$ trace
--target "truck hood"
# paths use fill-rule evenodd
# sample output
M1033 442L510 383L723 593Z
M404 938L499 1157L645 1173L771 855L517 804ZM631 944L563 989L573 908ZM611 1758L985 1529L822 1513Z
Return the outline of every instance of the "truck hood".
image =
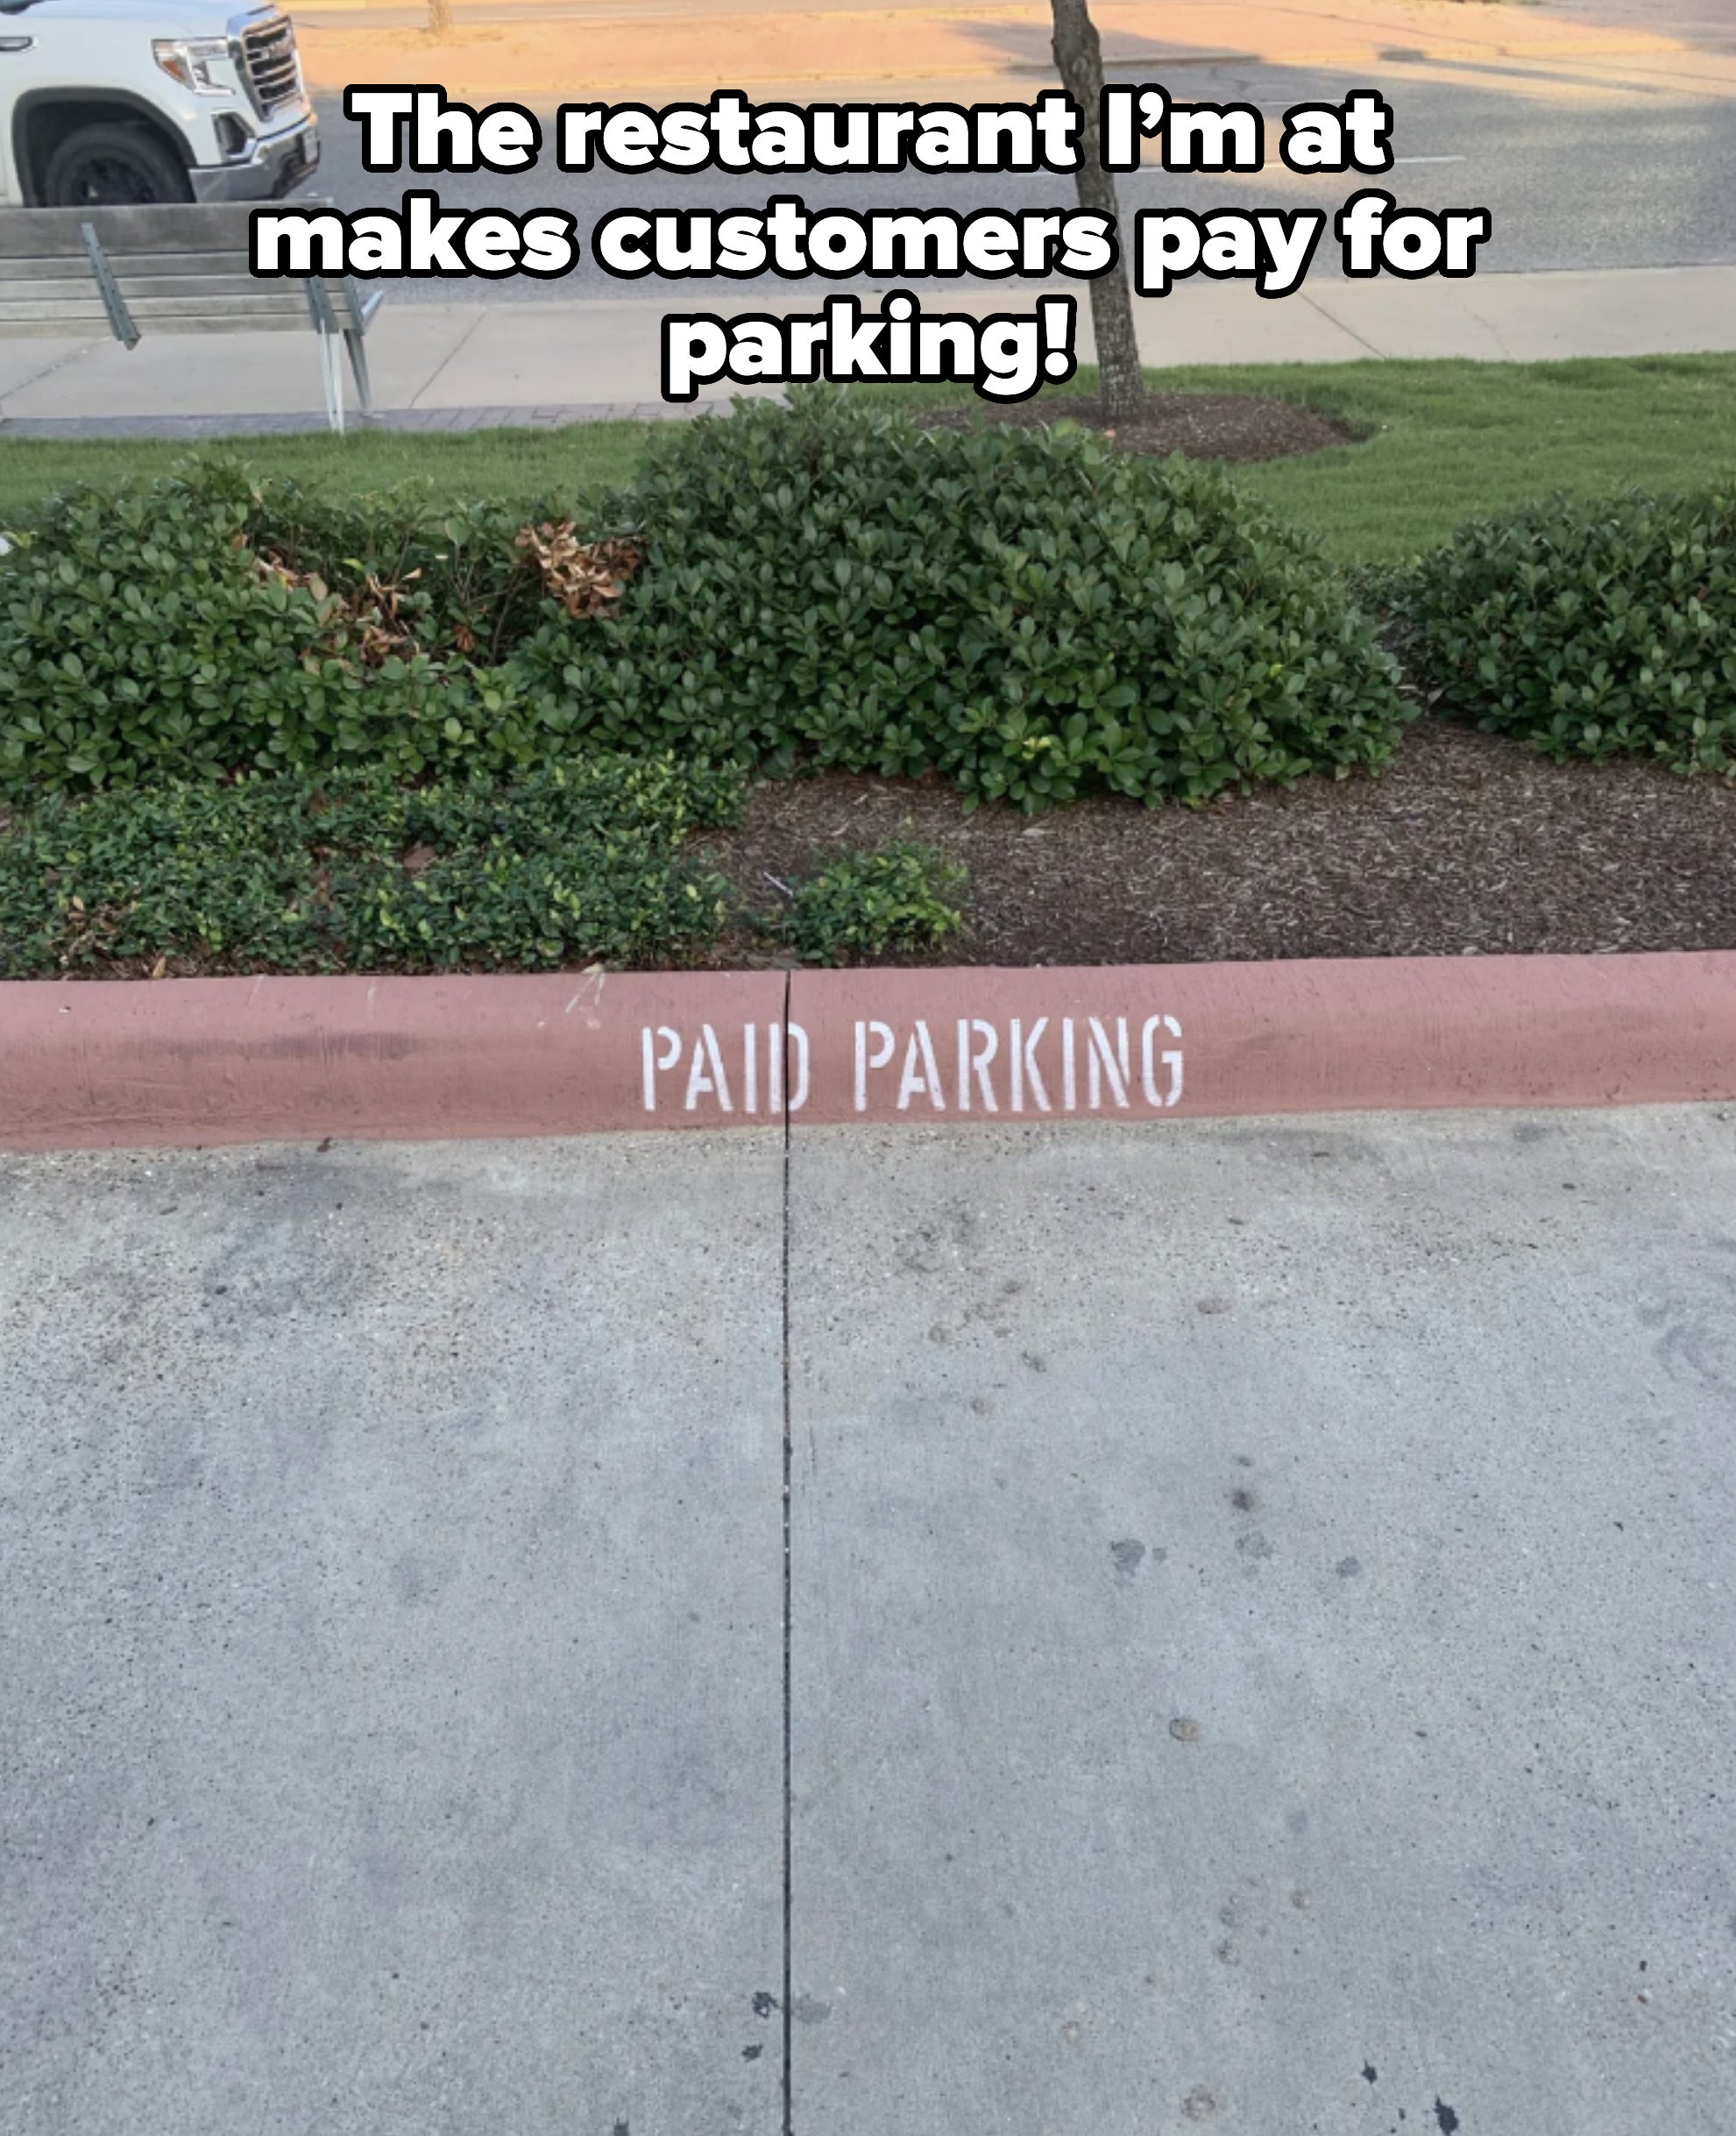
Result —
M248 7L243 0L28 0L21 6L17 0L0 0L0 28L70 29L96 25L124 26L153 37L205 37L226 35L234 22L273 11L268 7Z

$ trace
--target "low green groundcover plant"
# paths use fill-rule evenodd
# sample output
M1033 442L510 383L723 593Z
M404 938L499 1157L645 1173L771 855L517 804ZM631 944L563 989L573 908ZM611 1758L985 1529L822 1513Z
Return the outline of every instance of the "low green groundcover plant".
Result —
M411 779L457 771L507 775L587 747L783 773L816 768L946 775L970 800L1003 797L1031 809L1093 789L1200 801L1229 786L1384 763L1406 714L1372 624L1307 546L1210 469L1124 458L1082 431L920 431L904 416L821 390L668 430L636 480L573 526L573 507L439 509L407 495L334 504L218 463L142 488L82 492L47 507L0 564L0 790L18 796L174 777L368 765ZM588 543L606 599L574 575L574 542Z
M1643 755L1661 758L1682 772L1736 770L1736 493L1662 498L1633 493L1597 504L1561 498L1467 528L1415 567L1402 600L1414 634L1409 658L1441 711L1529 741L1555 759Z
M322 775L297 772L222 784L184 781L40 803L0 838L0 978L173 969L294 971L546 969L598 962L623 965L692 961L714 941L726 917L726 885L678 852L691 828L729 821L740 800L737 776L679 771L666 760L631 763L601 756L540 768L507 787L454 780L407 791L381 770Z
M899 840L872 852L847 855L795 887L781 930L805 961L829 966L863 962L896 952L915 952L937 947L963 926L959 903L967 884L967 870L928 847Z

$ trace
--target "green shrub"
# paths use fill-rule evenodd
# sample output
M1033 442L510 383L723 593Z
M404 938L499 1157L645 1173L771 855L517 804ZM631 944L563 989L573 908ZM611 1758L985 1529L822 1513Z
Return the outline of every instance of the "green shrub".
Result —
M53 503L0 570L0 784L9 791L53 790L170 777L209 777L244 767L289 769L343 760L393 763L417 770L436 753L423 737L438 734L460 704L448 701L443 676L428 658L388 661L374 672L362 662L356 628L324 586L297 585L266 570L248 538L246 502L207 482L177 479L109 498L89 491Z
M422 642L485 669L492 666L541 619L543 590L538 573L516 542L525 521L563 515L554 504L523 510L497 500L436 500L422 489L405 486L346 500L317 494L288 479L255 481L237 464L220 459L199 465L194 481L202 493L228 496L245 507L248 543L256 552L279 559L297 571L318 573L351 600L366 601L371 587L393 589L404 620Z
M967 888L967 871L926 846L896 841L874 852L849 854L796 888L781 928L793 947L807 961L830 966L866 961L899 951L917 951L938 946L961 928L962 914L956 905Z
M504 789L477 780L401 790L381 770L316 777L299 771L224 784L186 782L43 802L0 841L0 978L189 966L208 970L294 971L556 968L599 961L621 966L691 958L712 944L725 917L725 885L681 858L678 848L691 828L730 820L740 798L735 777L681 773L666 761L628 763L601 757L543 768Z
M539 572L515 542L524 514L499 505L432 506L414 493L396 493L346 504L313 499L290 481L253 483L235 465L218 460L141 487L81 491L50 501L0 564L0 792L17 797L229 773L376 765L412 779L432 770L506 772L570 756L574 710L548 704L533 727L502 654L550 612Z
M503 775L570 755L577 738L628 754L745 767L944 773L972 800L1005 797L1030 809L1093 789L1200 801L1228 786L1384 763L1405 713L1371 626L1308 550L1209 469L1128 459L1081 431L920 432L905 418L818 390L788 409L756 403L730 417L670 427L639 483L599 509L593 537L629 542L637 568L613 610L563 597L518 542L521 515L501 506L439 509L406 494L335 505L216 462L143 488L83 492L50 505L0 564L0 792L21 795L238 772L378 765L405 779L464 770Z
M1509 516L1469 527L1414 569L1404 601L1414 671L1443 713L1527 738L1553 758L1655 755L1679 770L1731 770L1736 734L1736 499L1721 494L1658 499L1635 493L1597 505L1559 498Z
M1392 664L1314 555L1213 470L1122 457L1081 430L920 432L906 419L816 390L789 408L744 404L732 418L675 426L612 512L648 544L648 562L614 614L574 624L553 612L511 662L532 713L630 749L661 747L774 771L835 766L891 775L940 770L974 800L1003 796L1031 809L1094 789L1201 800L1232 784L1384 763L1404 717Z

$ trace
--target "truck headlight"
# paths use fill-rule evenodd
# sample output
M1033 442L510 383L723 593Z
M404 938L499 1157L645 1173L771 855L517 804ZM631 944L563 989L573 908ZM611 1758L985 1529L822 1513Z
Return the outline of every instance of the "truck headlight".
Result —
M236 82L225 75L219 76L216 68L227 69L231 53L226 39L153 39L152 53L158 67L185 89L200 95L227 96L236 94Z

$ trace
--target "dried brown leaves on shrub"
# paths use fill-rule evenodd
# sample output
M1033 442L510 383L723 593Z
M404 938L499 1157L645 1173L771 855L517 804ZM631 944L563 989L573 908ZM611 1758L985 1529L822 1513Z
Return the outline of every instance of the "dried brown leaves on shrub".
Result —
M422 575L419 570L410 573L402 584L382 582L375 574L368 574L365 591L372 610L364 607L358 596L355 619L362 629L360 651L365 665L378 666L393 655L408 660L419 650L413 635L405 626L400 610L406 585Z
M363 587L350 594L335 592L317 572L299 570L274 553L264 552L253 559L261 580L310 595L323 635L321 649L328 658L355 651L364 667L378 669L391 658L414 659L421 649L404 610L420 569L396 582L369 572ZM515 543L547 592L575 620L611 612L644 559L641 545L627 538L582 542L572 521L523 527ZM472 626L461 619L452 628L453 649L466 658L476 652L478 642Z
M642 563L642 550L631 540L614 538L589 543L582 542L571 520L521 529L516 546L535 562L545 590L574 621L606 613L617 604L627 585Z
M393 656L407 660L415 657L419 646L400 612L408 589L421 575L420 570L409 573L402 582L385 581L372 572L367 574L364 588L350 596L333 593L318 573L299 571L269 552L254 559L262 579L309 593L322 625L329 633L333 653L352 641L365 666L378 668Z

